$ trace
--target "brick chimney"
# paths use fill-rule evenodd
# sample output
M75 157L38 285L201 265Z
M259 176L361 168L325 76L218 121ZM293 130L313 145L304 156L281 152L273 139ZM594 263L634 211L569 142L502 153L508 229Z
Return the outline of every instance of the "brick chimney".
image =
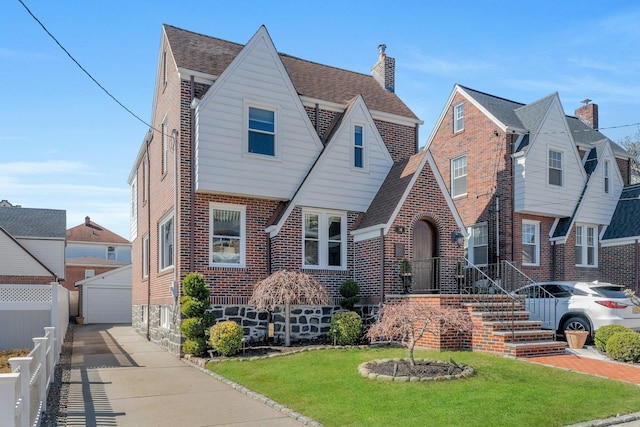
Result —
M85 218L85 225L88 226L90 225L90 218L91 217L87 216Z
M378 60L371 70L372 75L384 89L391 92L395 92L395 59L388 57L385 52L386 48L386 44L381 44L378 46L379 54Z
M597 130L599 125L598 122L598 104L592 104L590 99L586 99L582 101L583 106L575 110L575 115L584 123L592 128Z

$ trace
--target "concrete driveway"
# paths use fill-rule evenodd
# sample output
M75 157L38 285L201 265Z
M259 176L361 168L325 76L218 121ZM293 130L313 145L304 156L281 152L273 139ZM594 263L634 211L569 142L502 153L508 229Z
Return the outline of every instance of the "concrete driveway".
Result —
M302 426L301 422L241 392L168 354L164 350L133 331L130 325L76 325L74 330L66 413L66 426L118 426L122 427L193 426Z

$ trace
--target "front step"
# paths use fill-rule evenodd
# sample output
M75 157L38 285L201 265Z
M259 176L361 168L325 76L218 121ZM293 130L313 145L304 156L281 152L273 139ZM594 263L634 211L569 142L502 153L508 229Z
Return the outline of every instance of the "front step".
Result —
M485 352L513 357L533 357L563 354L567 343L554 341L554 332L550 330L542 330L540 321L532 321L528 312L524 308L520 301L513 302L508 299L498 299L493 298L486 301L477 301L462 303L470 312L474 326L471 343L473 351Z

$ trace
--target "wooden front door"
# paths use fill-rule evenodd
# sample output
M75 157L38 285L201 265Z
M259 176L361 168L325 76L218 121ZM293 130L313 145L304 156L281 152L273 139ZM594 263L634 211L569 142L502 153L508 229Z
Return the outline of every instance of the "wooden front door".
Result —
M414 225L413 234L414 249L413 266L414 279L413 284L414 292L432 291L436 289L437 267L437 233L435 227L427 221L421 220Z

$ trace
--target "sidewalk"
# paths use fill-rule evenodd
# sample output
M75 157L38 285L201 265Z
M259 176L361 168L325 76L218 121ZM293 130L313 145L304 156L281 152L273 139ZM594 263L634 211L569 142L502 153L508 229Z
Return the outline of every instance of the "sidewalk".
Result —
M67 390L62 390L61 407L57 419L66 418L65 426L115 426L124 427L191 426L303 426L301 422L241 392L170 355L161 348L134 332L130 325L70 325L73 329L73 343Z

